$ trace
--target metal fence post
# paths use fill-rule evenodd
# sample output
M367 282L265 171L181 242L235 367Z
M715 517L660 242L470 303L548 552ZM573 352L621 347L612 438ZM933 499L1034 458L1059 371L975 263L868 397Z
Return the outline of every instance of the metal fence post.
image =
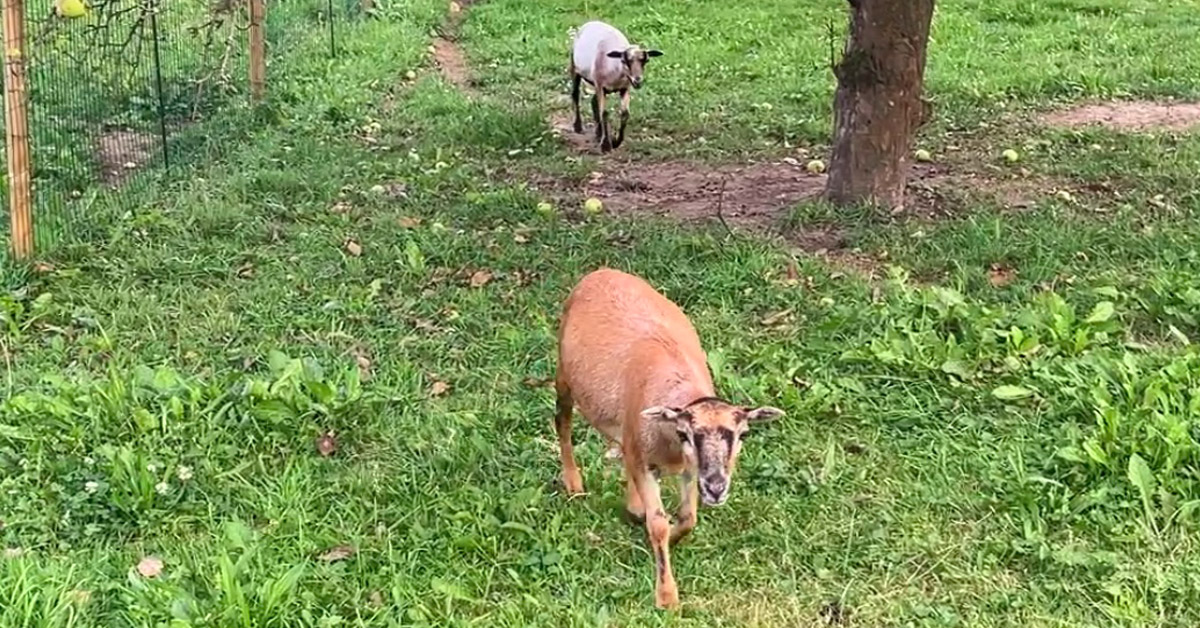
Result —
M170 169L170 160L165 105L165 98L163 84L158 23L157 17L161 5L158 0L154 0L150 16L150 25L153 42L153 59L158 107L159 127L160 139L163 157L164 169Z

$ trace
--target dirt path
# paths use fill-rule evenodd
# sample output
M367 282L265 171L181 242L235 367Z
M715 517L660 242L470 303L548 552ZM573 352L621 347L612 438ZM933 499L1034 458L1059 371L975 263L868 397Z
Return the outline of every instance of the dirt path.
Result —
M457 42L461 26L466 17L466 9L475 2L471 0L449 1L447 19L439 30L440 36L433 39L432 46L432 55L441 75L450 83L469 96L479 96L473 84L469 65L462 47Z

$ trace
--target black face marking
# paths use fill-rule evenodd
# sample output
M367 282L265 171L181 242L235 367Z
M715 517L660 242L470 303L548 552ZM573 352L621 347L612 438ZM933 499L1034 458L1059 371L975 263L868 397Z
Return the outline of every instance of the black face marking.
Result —
M693 437L694 447L698 453L703 451L704 434L701 432L696 432ZM703 455L698 457L703 458Z
M687 444L690 441L689 434L684 431L677 431L677 435L681 443Z
M726 443L732 452L735 435L732 430L730 430L727 428L722 427L718 428L718 432L721 437Z

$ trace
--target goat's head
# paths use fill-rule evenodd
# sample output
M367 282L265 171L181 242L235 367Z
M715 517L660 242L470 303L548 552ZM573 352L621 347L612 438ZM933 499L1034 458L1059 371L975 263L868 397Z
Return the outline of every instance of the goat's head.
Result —
M743 439L751 423L769 421L784 415L784 411L768 406L753 409L737 406L715 398L705 398L692 403L685 408L652 407L640 413L647 420L672 423L687 455L693 457L696 463L701 501L707 506L723 505L728 496L732 476Z
M625 73L634 89L639 89L643 82L644 67L650 58L661 56L663 52L656 50L642 50L639 46L633 45L622 51L613 50L607 53L608 58L620 59L624 65Z

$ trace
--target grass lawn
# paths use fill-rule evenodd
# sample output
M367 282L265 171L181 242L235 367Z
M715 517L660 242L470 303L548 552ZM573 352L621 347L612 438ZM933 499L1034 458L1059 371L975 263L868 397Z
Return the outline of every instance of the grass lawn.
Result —
M781 241L663 219L577 212L579 196L544 213L547 178L570 186L613 164L734 163L826 152L833 84L827 63L845 28L843 1L684 2L632 5L574 0L486 0L470 5L457 35L474 79L469 91L443 80L425 50L446 13L442 2L381 3L380 19L343 25L341 55L276 57L269 107L212 121L209 157L133 195L131 206L97 214L88 241L56 251L47 268L0 275L0 626L1197 626L1200 617L1200 331L1200 134L1053 128L1038 123L1040 111L1087 99L1200 97L1200 16L1188 5L1135 0L958 0L938 7L927 81L938 116L919 141L942 167L978 176L938 201L936 214L839 211L808 201L789 212L795 231L836 228L875 277ZM568 502L559 490L551 388L558 306L580 275L603 264L640 273L682 306L700 330L722 395L783 408L789 416L748 438L728 504L702 511L696 532L672 554L684 609L678 615L654 611L652 561L642 533L619 520L624 486L597 433L578 429L576 438L588 496ZM632 38L663 50L633 101L628 143L610 157L580 154L555 138L546 119L565 110L567 29L597 15L621 25ZM1036 193L1023 209L1008 208L986 192L1023 181ZM157 578L138 575L135 566L148 555L163 561ZM320 49L327 34L313 31L290 45ZM1021 152L1016 165L998 158L1006 147Z

